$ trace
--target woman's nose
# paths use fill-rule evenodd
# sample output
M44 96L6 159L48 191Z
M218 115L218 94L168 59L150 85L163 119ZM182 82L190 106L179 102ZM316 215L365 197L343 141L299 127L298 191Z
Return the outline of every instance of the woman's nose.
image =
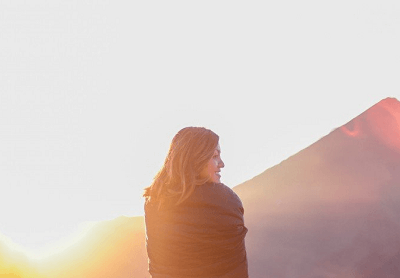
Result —
M219 168L223 168L225 166L223 161L222 160L221 158L218 165Z

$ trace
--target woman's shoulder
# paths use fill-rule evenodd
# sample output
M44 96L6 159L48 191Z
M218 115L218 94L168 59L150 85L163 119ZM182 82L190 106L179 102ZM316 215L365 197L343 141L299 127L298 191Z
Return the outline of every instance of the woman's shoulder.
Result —
M236 193L229 187L222 183L207 183L197 187L193 194L191 199L195 201L202 201L206 203L214 203L217 205L242 206L242 202Z
M213 192L222 194L231 195L237 196L237 194L229 187L223 183L206 183L206 184L198 186L198 188L207 190L211 190Z
M162 205L162 209L161 210L159 202L145 202L145 213L154 212L163 213L174 212L184 210L188 208L199 207L210 207L219 208L225 210L238 209L241 211L243 208L242 202L238 196L231 188L226 185L222 183L213 183L209 182L204 184L196 186L194 191L183 203L176 205L177 198L173 198L165 199Z
M227 194L232 193L234 193L232 189L223 183L205 182L207 183L205 183L201 185L197 186L197 189L211 190L216 191L214 190L221 191L226 191Z

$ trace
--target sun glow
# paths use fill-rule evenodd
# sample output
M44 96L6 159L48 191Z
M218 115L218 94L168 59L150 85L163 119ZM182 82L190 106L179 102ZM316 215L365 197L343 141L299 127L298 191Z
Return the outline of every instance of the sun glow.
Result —
M1 245L5 246L7 249L22 253L29 253L28 251L21 246L15 243L8 237L0 233L0 241Z
M94 222L87 222L81 223L75 231L68 236L61 239L56 242L50 244L45 248L37 252L28 251L28 253L30 258L36 261L41 262L45 261L54 255L59 254L65 251L69 248L79 243L88 233L97 222L93 221Z
M111 220L92 222L86 222L80 225L73 234L53 244L41 252L34 252L26 250L6 236L0 236L0 277L14 278L41 278L100 277L126 277L127 273L140 273L136 277L142 277L147 275L147 266L145 246L144 223L143 217L131 217L121 216ZM127 260L127 258L135 258Z
M37 271L36 266L34 262L32 262L30 254L23 247L19 245L14 243L11 239L1 234L0 235L0 277L19 278L23 278L27 277L32 278L41 277Z
M15 254L20 254L17 256L25 257L31 262L35 264L44 262L52 256L63 252L80 242L87 234L90 230L97 222L85 222L80 224L76 230L68 236L61 239L55 242L51 243L40 249L33 250L26 248L21 245L16 243L10 238L0 233L0 248L2 244L5 247L4 250L0 250L2 256L6 258L15 256Z

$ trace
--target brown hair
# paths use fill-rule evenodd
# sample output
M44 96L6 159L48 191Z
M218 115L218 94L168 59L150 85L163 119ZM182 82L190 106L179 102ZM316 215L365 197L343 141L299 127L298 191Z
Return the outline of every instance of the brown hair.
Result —
M159 202L159 208L167 198L174 197L178 198L176 204L180 204L185 200L193 193L195 186L200 185L206 182L206 178L200 178L200 173L206 166L208 162L212 157L215 149L218 144L219 139L218 135L208 129L201 127L187 127L180 130L174 137L170 145L167 156L161 169L156 175L151 185L145 189L144 196L146 201Z

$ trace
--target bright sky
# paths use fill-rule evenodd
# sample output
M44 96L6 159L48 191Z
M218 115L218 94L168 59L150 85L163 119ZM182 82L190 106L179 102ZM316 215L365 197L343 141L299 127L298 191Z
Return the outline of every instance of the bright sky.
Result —
M278 1L87 1L36 0L32 1L0 0L0 183L2 190L0 205L0 233L29 250L37 252L50 248L73 233L86 221L96 221L143 214L142 189L149 184L163 162L171 139L178 130L186 126L205 126L219 134L224 166L221 180L230 187L240 184L301 150L350 120L383 98L394 97L400 100L400 2L396 0Z

